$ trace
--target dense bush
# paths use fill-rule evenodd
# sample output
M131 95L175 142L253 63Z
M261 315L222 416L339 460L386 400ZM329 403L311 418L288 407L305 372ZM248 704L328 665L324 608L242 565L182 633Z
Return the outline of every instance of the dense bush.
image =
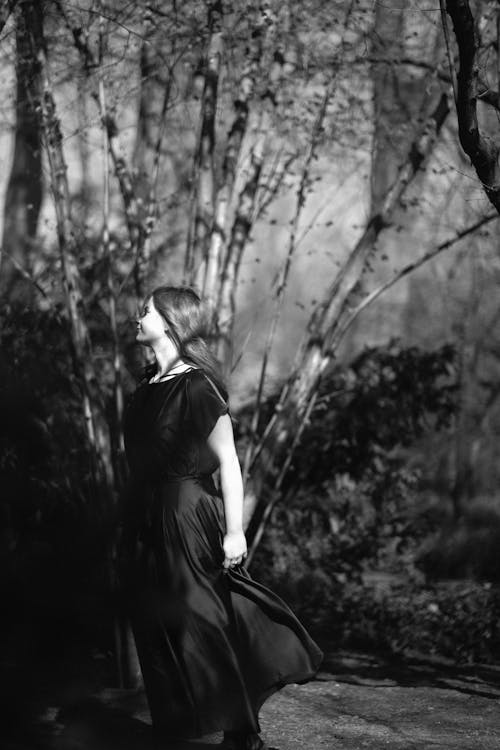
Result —
M330 613L331 631L325 634L338 644L365 650L377 650L405 656L416 654L423 656L442 656L458 662L498 662L500 658L500 590L488 584L443 582L432 585L412 584L408 582L393 586L381 594L371 587L354 585L345 587L340 597L333 601Z
M337 570L351 578L368 564L376 565L389 544L394 553L403 553L406 546L416 544L422 535L429 533L427 519L421 517L416 496L418 472L408 466L406 449L427 430L438 430L447 424L453 412L455 389L453 379L454 352L448 345L432 352L398 348L392 344L388 349L366 350L347 370L335 369L324 379L317 408L313 412L293 461L282 500L277 505L259 556L272 555L278 560L285 556L287 545L304 550L308 548L307 536L315 544L330 550L320 563L330 576ZM309 565L310 559L306 556L303 563Z
M469 500L460 519L446 519L440 526L439 531L427 538L418 553L416 562L430 579L447 578L445 579L472 578L479 581L500 583L500 496L479 497Z
M429 352L392 347L365 351L348 370L333 371L323 384L319 408L313 414L295 458L285 497L277 504L252 566L256 576L276 588L316 633L333 644L401 653L437 654L463 660L479 659L492 660L500 656L496 619L500 599L496 590L470 583L466 588L449 584L426 584L422 572L415 567L415 559L423 541L438 534L439 523L420 498L417 470L408 466L408 448L425 433L446 427L455 408L455 388L453 380L454 354L450 346ZM384 593L366 583L366 572L378 570L396 574L400 583Z
M383 503L388 484L394 481L393 467L403 465L404 451L424 434L447 426L454 412L456 403L455 354L453 347L446 345L430 352L414 347L404 348L393 342L388 347L368 348L347 367L336 367L323 378L318 399L309 424L305 431L289 477L291 483L303 483L315 488L334 474L341 475L346 474L356 480L367 478L369 472L374 485L373 499Z

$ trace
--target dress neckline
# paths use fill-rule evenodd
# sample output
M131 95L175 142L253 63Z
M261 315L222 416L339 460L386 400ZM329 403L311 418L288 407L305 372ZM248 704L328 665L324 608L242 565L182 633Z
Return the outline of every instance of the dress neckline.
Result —
M152 386L159 385L165 383L170 382L186 374L194 371L200 369L196 367L191 367L178 373L173 374L168 376L164 376L164 377L156 381L151 382L147 380L146 385Z

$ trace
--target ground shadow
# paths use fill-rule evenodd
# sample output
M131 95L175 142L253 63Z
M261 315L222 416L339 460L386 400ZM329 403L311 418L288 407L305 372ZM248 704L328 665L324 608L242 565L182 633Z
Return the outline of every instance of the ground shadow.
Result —
M402 687L430 687L455 690L466 694L489 698L500 698L500 667L480 664L458 665L421 656L402 659L385 656L343 651L327 652L322 669L332 674L337 681L355 684L368 684L372 687L387 687L388 682L392 682Z
M129 714L124 711L108 705L94 696L62 708L45 710L37 716L33 715L22 725L18 725L17 730L4 738L5 743L1 746L7 750L175 750L214 750L215 744L202 741L192 741L155 738L150 724Z
M49 746L55 750L79 750L83 747L88 747L94 750L168 750L214 750L214 744L196 741L156 739L149 724L95 698L91 698L86 701L66 707L59 712L56 721L61 728Z

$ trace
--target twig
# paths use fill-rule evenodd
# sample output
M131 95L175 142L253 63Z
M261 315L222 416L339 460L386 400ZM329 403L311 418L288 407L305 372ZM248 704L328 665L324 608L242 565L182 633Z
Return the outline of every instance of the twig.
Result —
M4 256L9 259L12 264L21 275L24 278L32 284L45 300L50 303L51 307L53 306L53 300L49 297L44 289L32 274L10 253L2 248L0 250L0 256ZM55 313L55 317L58 323L62 324L64 322L56 308Z
M440 7L441 21L444 34L447 57L450 74L451 83L453 91L454 101L456 106L458 101L457 88L456 73L454 65L451 47L449 30L446 15L446 7L445 9L446 0L440 0Z

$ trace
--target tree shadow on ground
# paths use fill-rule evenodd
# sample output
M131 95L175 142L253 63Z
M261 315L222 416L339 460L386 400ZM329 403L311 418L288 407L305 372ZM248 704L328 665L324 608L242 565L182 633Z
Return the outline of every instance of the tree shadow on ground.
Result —
M322 669L333 674L335 681L367 685L371 687L386 687L391 683L404 687L429 687L455 690L462 693L487 698L500 698L500 666L475 664L467 665L457 665L440 660L421 657L398 659L377 655L342 651L328 653L323 664ZM325 676L319 679L332 679Z
M50 708L27 722L4 740L8 743L1 746L10 750L66 750L214 750L214 742L158 739L153 735L151 725L125 711L106 704L97 697L91 697L60 708Z
M79 661L80 675L76 675L73 663L67 664L66 679L54 664L52 670L45 664L45 678L36 670L29 671L4 669L4 681L0 690L0 744L3 750L206 750L214 750L214 742L189 742L158 740L153 735L144 690L122 690L114 688L103 688L88 676L89 666ZM96 670L102 680L103 674Z
M92 698L64 708L57 714L57 723L61 726L61 730L53 740L50 746L54 750L80 750L83 746L96 750L167 750L214 750L214 744L201 741L166 740L156 739L149 724L115 707L108 705L97 698Z

